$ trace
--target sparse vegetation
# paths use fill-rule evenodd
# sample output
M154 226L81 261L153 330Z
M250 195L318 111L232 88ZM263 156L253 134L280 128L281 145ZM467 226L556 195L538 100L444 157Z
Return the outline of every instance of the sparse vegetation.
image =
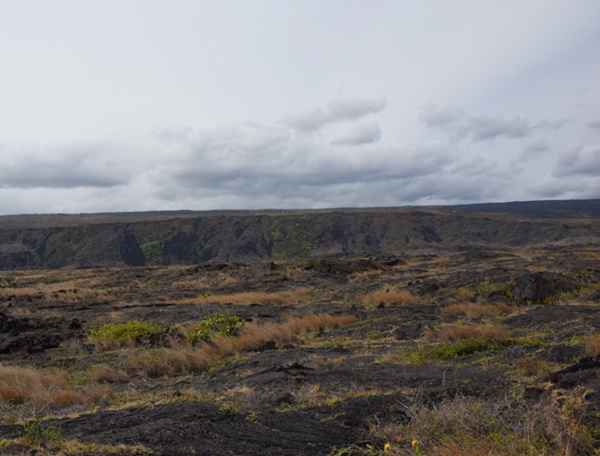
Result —
M373 308L379 306L389 305L393 304L412 303L416 302L417 298L407 290L397 291L385 290L387 291L379 291L363 295L359 298L368 305Z
M417 439L424 454L433 456L492 455L504 456L525 455L596 455L596 440L591 429L581 425L581 419L586 414L585 398L579 395L553 397L545 403L533 404L502 398L488 400L467 398L459 396L434 403L415 402L406 404L405 409L408 419L406 424L382 424L376 421L371 422L371 431L382 442L393 442L390 454L403 455L415 454L410 441Z
M597 271L598 251L565 252L553 251L467 258L469 254L412 256L370 269L377 259L336 260L232 264L59 271L0 271L0 433L0 453L74 456L80 454L194 454L200 441L215 453L262 454L265 448L307 456L315 454L345 455L506 456L592 456L600 444L595 358L600 352L597 330L598 304L584 299L599 289ZM511 303L509 288L526 296L510 278L534 273L540 277L583 277L587 291L555 293L554 305Z
M92 405L101 402L109 393L108 389L92 385L78 389L72 385L68 374L64 371L50 372L28 367L4 366L0 364L0 403L7 402L18 404L25 404L37 409L46 407L53 409L65 408L74 404Z
M124 323L106 324L97 329L92 330L90 337L91 342L104 347L123 346L129 343L135 342L137 339L154 335L164 334L168 328L155 323L136 321L131 321Z
M484 304L468 303L466 304L452 304L441 308L441 312L448 314L464 314L467 318L472 319L482 317L488 317L496 315L506 314L514 311L516 309L504 303L494 304Z
M225 316L219 313L216 313L203 319L189 335L189 340L193 343L199 341L206 341L212 338L216 335L222 335L228 337L236 337L240 329L244 326L245 322L236 316Z

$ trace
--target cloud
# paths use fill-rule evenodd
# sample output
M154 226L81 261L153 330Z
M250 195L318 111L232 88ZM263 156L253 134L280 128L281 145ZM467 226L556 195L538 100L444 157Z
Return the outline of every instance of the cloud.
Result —
M544 139L540 138L535 139L527 142L523 147L521 152L518 157L518 162L525 162L530 160L538 156L542 155L550 150L550 146L548 144Z
M312 133L318 131L328 124L351 120L356 120L365 116L382 111L386 106L385 100L381 99L343 99L333 101L328 104L326 109L316 108L310 111L303 113L286 115L280 121L280 123L300 133Z
M558 179L550 176L530 186L527 190L531 195L530 199L594 199L598 198L597 178L594 176L588 176L578 177L571 179Z
M482 114L471 115L460 110L441 108L436 105L428 105L423 108L419 119L430 127L451 133L457 139L469 137L476 142L489 141L501 137L512 139L527 137L537 130L556 130L562 127L567 121L562 119L554 122L542 118L537 124L519 116L508 118L496 117Z
M600 119L598 119L598 120L590 122L586 125L590 128L600 130Z
M358 125L348 134L331 142L331 144L339 146L355 146L377 142L381 139L382 133L379 125L375 123L370 123L368 124L364 124Z
M593 197L600 171L600 145L574 145L557 157L552 155L550 146L541 135L530 136L533 131L560 129L565 121L541 120L535 123L522 118L503 118L484 115L474 116L458 110L427 107L420 115L425 124L459 137L468 137L471 141L457 142L451 138L407 143L387 138L383 143L380 123L363 118L385 107L383 101L354 99L330 102L304 126L305 132L336 123L321 134L298 134L298 124L281 122L263 123L254 122L175 126L159 130L153 136L137 139L136 144L91 142L0 144L3 166L0 170L0 211L7 212L82 212L175 209L229 209L349 207L448 204L525 199L536 197ZM494 156L491 138L527 138L512 147L501 144L502 153ZM521 182L535 182L529 189ZM535 166L528 162L535 157Z
M317 207L347 205L380 205L381 197L370 196L371 190L383 186L399 188L412 180L443 172L453 161L447 150L439 141L416 146L382 145L372 142L363 144L360 148L340 148L316 137L294 137L285 126L254 124L242 125L214 125L181 130L180 136L171 133L169 143L162 145L171 152L169 162L155 169L148 177L155 184L153 196L167 204L177 201L226 201L234 207ZM354 141L365 141L367 131L374 138L379 131L378 125L365 124L350 132L345 138L352 137Z
M118 158L118 152L113 145L103 143L83 142L72 142L60 144L34 143L18 145L0 145L0 154L5 162L0 169L0 187L7 188L43 188L110 187L125 184L129 179L129 171L123 166L122 159Z
M563 152L559 157L552 175L556 177L575 176L587 176L597 178L600 174L600 145L575 145Z

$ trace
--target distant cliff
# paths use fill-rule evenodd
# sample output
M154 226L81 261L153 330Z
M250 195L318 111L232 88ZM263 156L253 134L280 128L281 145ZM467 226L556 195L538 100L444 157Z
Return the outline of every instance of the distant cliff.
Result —
M600 248L600 219L592 217L580 218L529 218L515 215L458 211L453 210L404 208L400 209L355 209L312 211L165 212L120 214L0 216L0 269L73 268L182 264L318 257L350 257L380 255L396 255L489 249L504 250L581 248Z

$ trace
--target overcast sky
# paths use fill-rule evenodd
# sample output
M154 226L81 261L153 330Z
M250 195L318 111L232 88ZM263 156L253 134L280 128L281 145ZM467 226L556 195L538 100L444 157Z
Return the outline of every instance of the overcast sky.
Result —
M0 214L202 209L308 208L422 205L524 200L600 198L600 2L596 0L455 0L313 0L143 0L2 0L0 10Z

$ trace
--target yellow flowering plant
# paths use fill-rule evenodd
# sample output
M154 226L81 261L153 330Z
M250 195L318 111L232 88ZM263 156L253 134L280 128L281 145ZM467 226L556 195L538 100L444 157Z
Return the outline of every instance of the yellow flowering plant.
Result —
M420 449L420 442L415 437L411 443L412 447L414 448L414 452L415 456L423 456L423 454Z

